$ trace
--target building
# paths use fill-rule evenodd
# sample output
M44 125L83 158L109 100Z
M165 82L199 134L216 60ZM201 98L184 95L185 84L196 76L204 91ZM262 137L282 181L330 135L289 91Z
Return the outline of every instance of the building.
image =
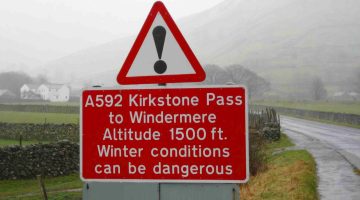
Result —
M41 99L40 95L39 95L37 90L38 90L39 85L35 84L24 84L20 89L20 97L21 99L32 100L39 100Z
M28 84L24 84L21 88L20 90L22 99L31 99L35 100L39 99L47 101L56 102L65 102L69 101L70 97L70 88L67 86L63 84L44 84L38 85Z

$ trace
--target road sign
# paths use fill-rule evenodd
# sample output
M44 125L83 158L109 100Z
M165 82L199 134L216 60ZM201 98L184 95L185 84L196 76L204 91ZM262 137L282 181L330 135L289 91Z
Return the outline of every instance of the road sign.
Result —
M245 88L238 86L214 87L158 88L134 89L99 89L84 90L81 99L81 148L80 174L84 181L160 182L199 182L234 183L246 182L249 175L248 155L247 112L247 102Z
M177 26L162 2L155 2L145 22L118 75L117 80L119 84L140 84L163 83L188 82L199 82L205 80L205 73L197 59Z

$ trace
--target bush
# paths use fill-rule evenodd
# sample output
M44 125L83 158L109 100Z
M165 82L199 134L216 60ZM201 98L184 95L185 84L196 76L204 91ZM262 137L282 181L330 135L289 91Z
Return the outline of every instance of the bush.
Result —
M276 141L280 140L281 133L280 126L279 124L273 123L266 123L264 128L263 128L261 132L262 132L264 138L265 137L267 140L272 141Z
M265 110L257 111L251 111L250 114L249 118L250 123L249 123L251 128L258 130L260 134L262 134L267 140L272 141L277 141L279 140L281 135L280 124L280 118L279 116L273 108L266 108Z
M249 123L250 127L249 138L249 142L250 144L249 149L250 171L251 175L255 175L260 172L266 169L266 157L267 159L266 150L266 143L269 141L276 141L280 139L281 132L280 131L280 119L275 110L267 108L266 110L256 111L250 111L249 116Z
M264 137L256 130L255 129L251 129L249 136L249 155L250 173L251 175L255 175L259 172L264 171L266 168L266 141Z
M54 176L68 175L75 172L78 172L79 168L79 145L77 144L66 141L62 141L57 143L29 145L25 147L17 146L12 146L0 148L0 179L9 179L32 178L36 177L36 175L51 176L56 177Z

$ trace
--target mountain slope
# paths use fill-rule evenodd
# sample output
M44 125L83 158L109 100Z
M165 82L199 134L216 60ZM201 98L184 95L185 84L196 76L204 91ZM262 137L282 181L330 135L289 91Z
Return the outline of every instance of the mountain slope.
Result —
M342 80L350 76L353 70L360 67L360 1L356 0L269 0L227 0L213 8L198 14L190 16L179 21L178 25L202 64L210 63L224 65L239 63L259 73L271 81L275 87L284 87L293 78L301 74L305 76L311 74L319 74L329 86L337 83L333 79ZM49 71L54 70L57 78L62 79L67 77L67 81L75 80L79 81L92 79L96 82L107 84L114 84L117 73L133 42L133 38L122 39L81 51L50 63L46 67ZM95 75L101 71L102 75L100 80ZM69 72L74 76L68 76Z

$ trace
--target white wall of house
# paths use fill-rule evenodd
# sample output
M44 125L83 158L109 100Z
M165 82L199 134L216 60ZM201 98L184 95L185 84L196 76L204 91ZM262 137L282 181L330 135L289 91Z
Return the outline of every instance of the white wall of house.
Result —
M44 100L49 100L49 87L43 84L42 85L41 84L37 90L37 93L40 94L41 98Z
M20 94L22 95L20 95L22 99L26 98L26 95L25 94L30 91L30 89L28 85L24 84L20 89Z
M64 102L69 101L70 93L70 88L67 86L64 85L59 88L50 88L49 91L49 98L48 100L52 102Z

